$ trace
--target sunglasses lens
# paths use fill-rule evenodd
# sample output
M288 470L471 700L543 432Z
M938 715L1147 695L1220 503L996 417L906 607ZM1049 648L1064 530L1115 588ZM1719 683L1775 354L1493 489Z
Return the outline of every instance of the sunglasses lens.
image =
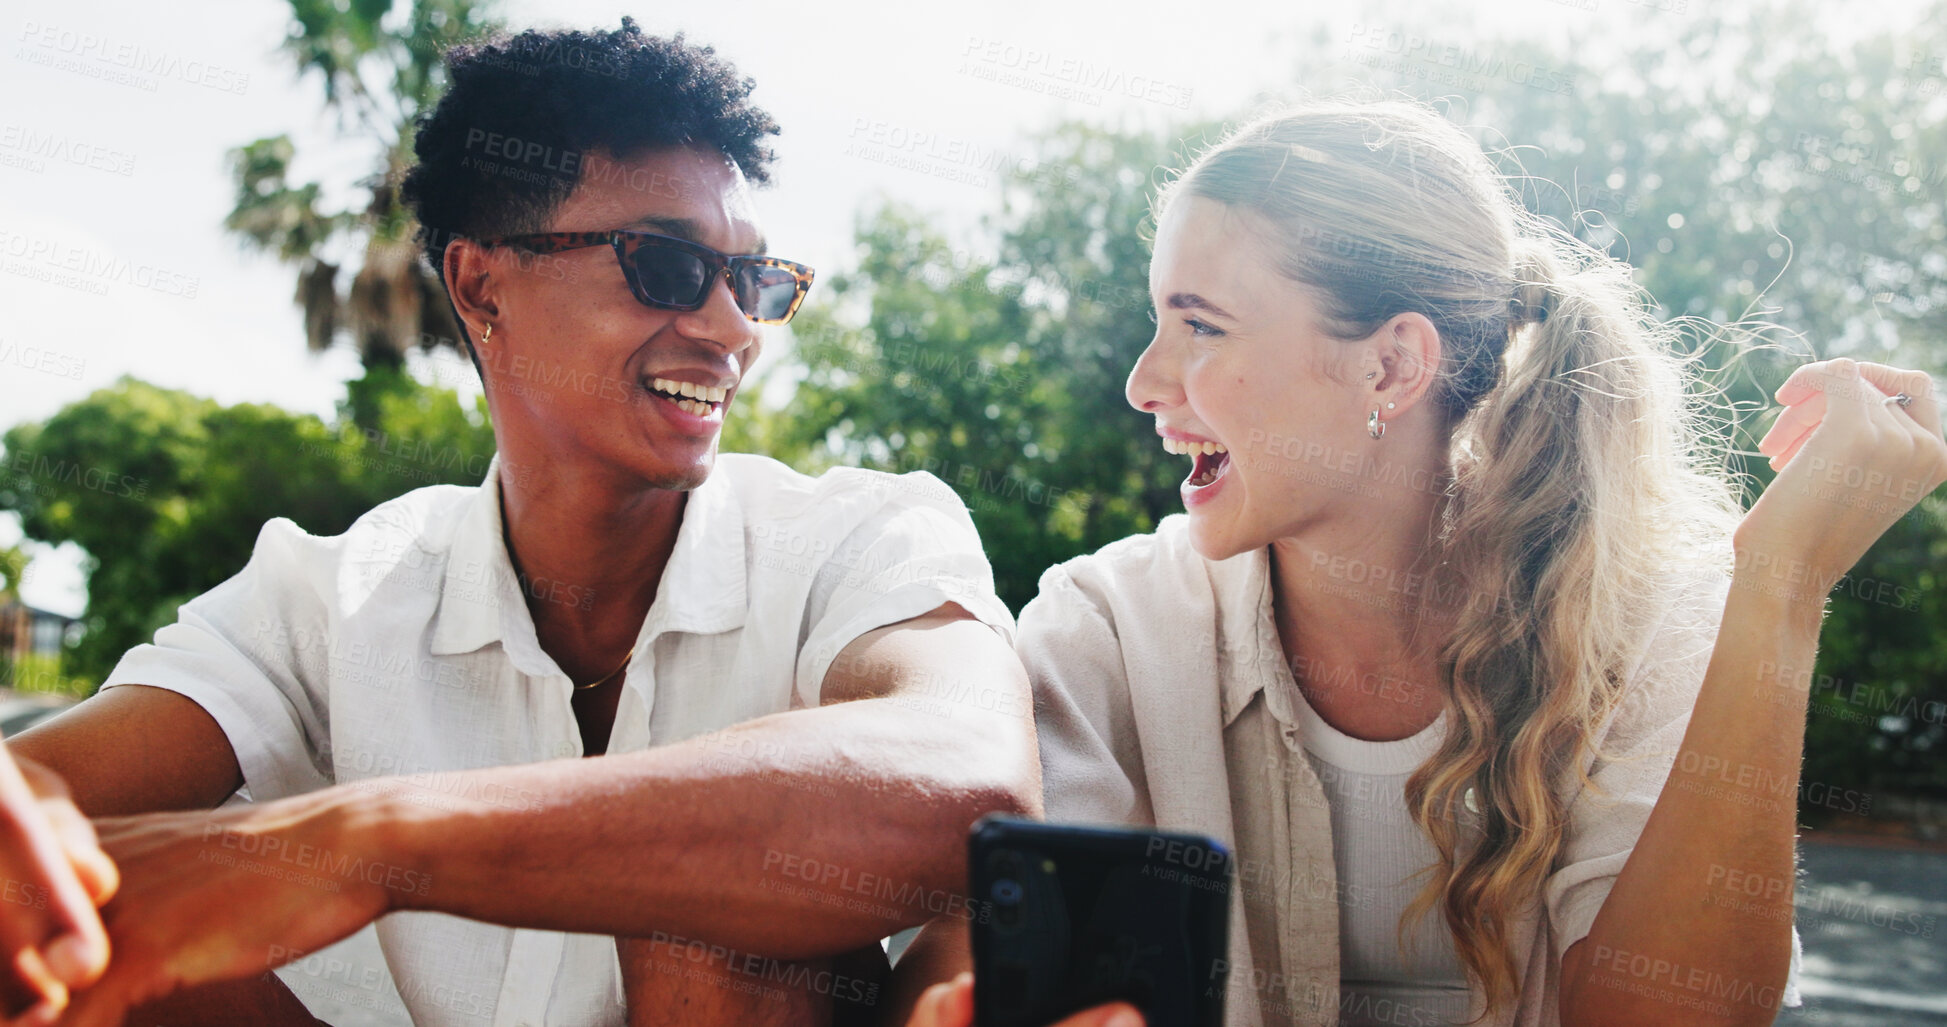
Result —
M654 303L681 308L695 308L703 298L711 280L710 268L696 255L665 247L646 245L636 249L633 255L636 281L641 292Z
M772 265L746 265L738 276L738 303L751 319L762 322L779 323L790 314L799 291L798 276L788 268Z

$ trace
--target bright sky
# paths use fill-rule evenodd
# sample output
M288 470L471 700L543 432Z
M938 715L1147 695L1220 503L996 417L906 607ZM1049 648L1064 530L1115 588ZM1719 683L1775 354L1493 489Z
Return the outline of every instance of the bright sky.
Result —
M220 226L234 199L225 151L255 138L289 132L298 142L297 177L325 180L342 200L371 168L371 146L339 141L315 79L299 82L279 49L289 15L280 0L196 0L192 19L181 5L142 0L23 0L0 17L0 352L0 428L45 416L126 374L231 402L258 401L329 416L358 363L348 351L308 354L293 301L294 269L244 251ZM1467 45L1470 34L1425 20L1361 14L1361 6L1206 0L1188 9L1173 0L995 0L975 5L925 5L912 2L677 4L632 0L511 0L503 11L510 25L613 26L626 11L654 33L684 32L715 47L757 81L756 99L784 125L776 183L760 201L773 251L831 270L848 263L854 215L874 193L894 196L963 229L996 205L990 174L936 175L857 155L860 142L882 157L890 142L935 155L989 150L1032 161L1022 134L1066 117L1114 125L1156 125L1245 110L1260 91L1280 89L1299 62L1327 61L1356 77L1352 54L1373 50L1389 30L1425 36L1432 45ZM1703 0L1506 0L1479 5L1492 33L1561 38L1599 28L1598 37L1653 45ZM30 603L74 614L84 603L77 553L39 552L23 594ZM0 546L20 540L17 522L3 515ZM1320 25L1330 43L1322 50L1309 41Z

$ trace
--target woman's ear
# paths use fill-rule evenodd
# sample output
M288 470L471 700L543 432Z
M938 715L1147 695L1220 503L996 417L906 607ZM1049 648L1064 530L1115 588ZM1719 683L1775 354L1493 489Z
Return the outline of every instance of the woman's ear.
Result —
M1377 358L1377 376L1363 383L1372 390L1371 400L1378 410L1381 421L1389 421L1411 409L1425 397L1434 382L1441 363L1443 350L1438 328L1424 315L1414 311L1393 316L1365 341Z

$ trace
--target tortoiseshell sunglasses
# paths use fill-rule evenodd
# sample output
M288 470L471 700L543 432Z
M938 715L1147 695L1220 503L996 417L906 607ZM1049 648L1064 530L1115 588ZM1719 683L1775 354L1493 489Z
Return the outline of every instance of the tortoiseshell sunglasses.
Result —
M611 245L631 291L639 302L656 309L691 311L702 308L718 276L727 277L737 304L751 321L778 326L789 321L802 302L816 274L810 266L773 257L754 255L729 255L689 240L643 231L620 229L607 231L539 233L478 240L484 246L513 246L537 253L553 253L599 245Z

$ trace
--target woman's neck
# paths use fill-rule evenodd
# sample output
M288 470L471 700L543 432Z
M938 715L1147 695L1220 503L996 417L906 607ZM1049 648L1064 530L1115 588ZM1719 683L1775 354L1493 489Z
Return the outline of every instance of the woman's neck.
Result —
M1370 499L1342 516L1312 525L1304 535L1277 540L1271 547L1274 614L1283 651L1308 702L1334 727L1354 737L1377 741L1409 737L1436 719L1447 691L1438 674L1438 650L1451 626L1451 603L1442 602L1434 572L1439 554L1436 524L1443 498L1438 488L1401 489Z

